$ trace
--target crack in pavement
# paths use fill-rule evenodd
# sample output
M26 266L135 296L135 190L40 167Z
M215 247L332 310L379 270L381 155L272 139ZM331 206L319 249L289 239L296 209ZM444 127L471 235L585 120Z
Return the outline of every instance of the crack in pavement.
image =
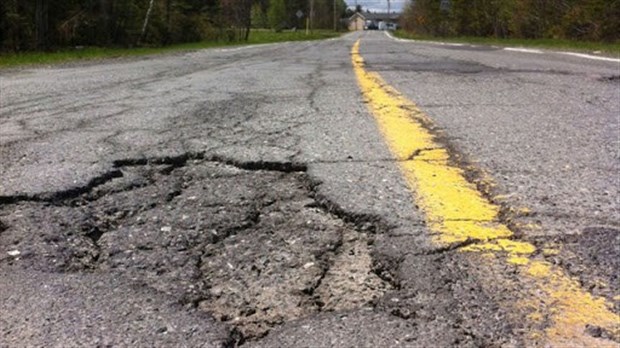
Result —
M122 177L122 172L116 168L92 178L83 186L74 187L59 191L36 194L28 195L30 194L21 194L6 196L0 196L0 206L5 205L28 201L35 202L53 202L76 197L88 192L94 188L112 180L116 178Z
M377 275L371 254L373 234L385 232L388 228L379 217L350 213L316 192L317 183L308 178L306 165L295 162L241 161L202 152L187 152L171 156L126 158L113 161L111 170L89 181L87 185L39 195L4 196L0 205L0 247L10 256L0 260L0 267L59 273L81 273L112 274L130 283L141 284L176 299L179 303L208 313L229 327L237 345L263 337L274 327L295 319L311 316L320 312L371 306L392 286Z
M159 165L170 165L172 169L184 166L189 160L202 160L227 164L238 168L252 171L257 170L273 171L286 173L297 172L304 172L308 169L305 164L294 162L254 161L240 161L218 155L208 155L204 152L189 152L174 156L132 158L114 160L112 164L112 169L90 179L85 185L73 187L64 190L32 194L0 195L0 206L5 205L28 201L37 202L45 202L52 203L77 197L91 191L95 188L124 175L120 169L130 166Z

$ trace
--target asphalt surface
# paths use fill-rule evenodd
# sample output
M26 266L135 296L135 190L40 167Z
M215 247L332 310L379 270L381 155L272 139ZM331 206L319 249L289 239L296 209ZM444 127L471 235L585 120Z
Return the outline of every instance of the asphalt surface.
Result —
M376 72L433 118L440 136L492 202L502 205L502 218L521 239L557 251L539 256L567 271L589 292L610 302L618 313L620 242L618 212L619 195L620 63L551 53L510 52L499 48L396 41L379 32L353 33L334 40L208 50L147 58L0 71L0 278L0 346L226 346L516 346L538 344L526 334L536 326L510 304L522 287L514 271L490 269L483 256L436 246L404 180L360 92L351 64L351 47L358 38L367 69ZM618 344L618 333L588 327L592 336Z

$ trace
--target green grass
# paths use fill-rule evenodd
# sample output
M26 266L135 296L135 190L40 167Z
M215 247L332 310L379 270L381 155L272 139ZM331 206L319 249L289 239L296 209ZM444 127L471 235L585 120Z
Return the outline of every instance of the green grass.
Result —
M315 30L307 36L304 31L285 31L277 33L270 30L253 30L247 42L240 42L210 41L189 43L160 47L126 48L110 48L88 47L77 49L69 49L52 52L30 52L15 54L0 54L0 68L15 67L31 65L47 65L64 63L76 61L82 61L113 58L139 56L178 52L189 51L207 48L220 47L225 47L295 41L317 40L335 37L339 36L341 33L325 30Z
M402 30L398 30L393 34L397 37L401 38L428 41L436 41L485 45L538 48L560 50L566 50L582 52L598 52L616 56L620 56L620 42L610 43L591 42L553 39L505 39L477 37L436 37L426 36L408 33Z

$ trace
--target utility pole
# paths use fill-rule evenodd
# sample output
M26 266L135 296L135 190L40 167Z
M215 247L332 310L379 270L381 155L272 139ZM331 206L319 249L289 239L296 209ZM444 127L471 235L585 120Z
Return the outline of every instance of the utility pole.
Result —
M391 23L390 8L390 0L387 0L387 22L390 23Z

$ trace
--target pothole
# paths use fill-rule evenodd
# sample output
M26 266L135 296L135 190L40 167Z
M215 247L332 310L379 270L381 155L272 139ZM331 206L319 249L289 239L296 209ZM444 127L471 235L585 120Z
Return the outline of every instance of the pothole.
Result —
M334 257L333 265L327 272L319 287L315 291L323 310L348 310L361 307L376 302L387 291L391 289L391 285L371 271L372 265L369 243L369 236L348 229L343 232L343 241L339 254Z
M390 286L372 272L371 235L347 221L356 221L361 218L339 210L338 217L325 210L326 202L317 202L310 181L299 165L268 163L239 164L228 161L217 162L187 157L177 162L129 160L118 164L116 170L123 173L78 195L52 201L22 201L0 206L0 252L10 256L0 259L1 266L57 272L111 273L130 284L149 287L174 298L181 304L204 311L232 327L240 343L262 337L274 327L295 319L312 316L322 311L344 310L373 305Z

